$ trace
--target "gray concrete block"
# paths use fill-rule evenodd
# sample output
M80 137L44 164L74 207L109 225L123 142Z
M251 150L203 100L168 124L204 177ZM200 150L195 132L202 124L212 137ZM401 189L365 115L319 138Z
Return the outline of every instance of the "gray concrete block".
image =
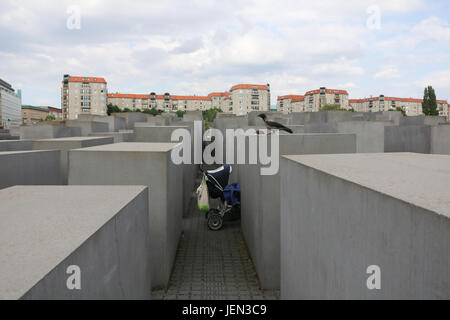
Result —
M187 111L183 116L183 121L187 122L194 121L203 121L203 116L202 111Z
M174 165L171 160L171 150L178 144L168 143L120 143L69 151L69 185L144 185L149 187L149 215L151 248L150 252L152 272L152 287L163 287L167 286L172 268L182 228L182 213L183 185L180 178L182 174L181 166Z
M67 137L81 136L81 128L77 127L67 127L64 123L57 122L53 123L46 123L38 124L30 126L21 126L19 130L20 130L20 139L49 139Z
M73 128L79 128L81 131L81 136L87 137L90 133L99 132L108 132L109 128L109 124L106 122L89 121L73 120L69 120L65 122L66 127Z
M432 125L432 126L436 125L443 124L447 123L447 118L444 116L425 116L424 120L424 124L427 125Z
M106 132L90 133L89 136L92 137L113 137L114 143L129 142L134 142L135 140L133 131L128 131L126 132Z
M399 118L399 125L408 125L406 126L415 125L424 125L425 117L422 115L418 115L420 116L404 116Z
M0 152L0 189L6 188L11 186L20 185L62 185L62 179L60 165L60 152L56 150L53 151L12 151Z
M241 219L242 231L263 289L277 289L280 285L280 173L270 176L264 176L260 174L261 165L239 165L239 174L241 186ZM356 153L356 135L352 134L295 134L291 135L279 135L279 155L295 154L348 153ZM271 150L269 139L269 150Z
M193 162L194 156L194 135L193 122L189 123L182 122L181 125L163 126L155 126L151 124L143 123L136 123L135 130L134 128L136 142L150 142L167 143L172 142L171 139L172 132L177 129L184 129L189 130L191 137L191 158ZM197 187L195 182L198 171L199 170L198 165L192 164L182 164L183 172L183 212L187 214L189 203L196 188Z
M304 125L304 132L307 133L338 133L337 122L329 122L331 123L325 122L311 122L313 123L308 123Z
M134 124L137 122L147 122L147 114L139 112L129 112L127 113L113 113L112 115L115 117L121 118L125 119L126 124L126 128L125 129L129 130L133 130L134 128Z
M68 174L68 151L74 149L84 148L94 146L114 143L114 137L71 137L67 138L47 139L37 140L33 141L33 150L60 150L60 166L62 181L63 184L67 184Z
M30 140L3 140L1 141L0 142L0 152L3 151L14 151L31 150L32 148L32 141Z
M449 155L399 154L317 155L291 156L287 159L282 159L281 172L281 299L450 299L450 282L448 248L450 241L450 201L448 195L448 187L450 179ZM367 268L373 265L379 266L381 274L381 290L368 290L367 281L371 274L367 274Z
M352 133L356 134L357 140L357 153L369 153L384 152L385 142L384 135L385 127L393 125L393 123L389 122L380 122L358 121L352 121L350 122L341 122L337 124L337 131L340 133Z
M431 130L430 126L421 125L416 126L412 125L404 125L400 126L386 126L384 138L385 152L409 152L426 153L430 153Z
M91 186L37 186L29 187L17 186L0 191L0 252L0 299L69 299L73 300L100 299L150 299L151 292L150 265L150 248L148 222L148 192L145 186ZM67 273L68 267L76 265L80 268L81 290L69 290L66 283L71 274Z
M431 148L430 152L433 154L443 154L450 155L450 125L440 125L432 127L431 132Z
M78 120L83 121L90 121L107 123L108 127L107 131L110 132L116 132L120 130L126 129L126 120L123 118L112 116L106 116L88 115L84 115L82 114L78 116Z

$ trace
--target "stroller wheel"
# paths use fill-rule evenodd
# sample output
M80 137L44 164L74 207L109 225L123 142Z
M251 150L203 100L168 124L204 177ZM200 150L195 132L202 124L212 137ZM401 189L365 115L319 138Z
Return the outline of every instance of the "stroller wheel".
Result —
M205 219L208 219L210 215L215 213L219 213L219 210L214 208L205 213Z
M223 219L221 215L217 213L211 213L208 218L207 225L208 223L208 228L213 231L217 231L221 229L223 224Z

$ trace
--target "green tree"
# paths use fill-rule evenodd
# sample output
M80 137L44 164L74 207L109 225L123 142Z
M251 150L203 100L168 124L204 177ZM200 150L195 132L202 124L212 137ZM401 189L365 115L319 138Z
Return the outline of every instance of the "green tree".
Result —
M389 109L389 111L400 111L401 112L403 116L407 116L406 112L403 108L399 107L396 107L395 110L393 109Z
M133 112L131 109L127 108L126 108L122 111L125 112Z
M179 118L181 118L185 115L183 114L186 114L186 111L182 110L179 110L175 112Z
M219 113L223 111L219 108L212 108L205 111L203 111L203 117L205 125L205 129L208 130L210 127L210 123L211 123L215 120L217 113Z
M425 115L429 115L434 116L439 114L437 108L436 96L434 88L431 86L429 86L424 89L424 96L422 104L422 110Z
M157 110L157 109L153 107L154 108L148 109L146 109L142 112L146 114L150 114L154 116L161 114L159 113L161 112Z
M56 120L56 119L55 115L47 115L47 118L46 116L45 121L52 121Z
M114 105L110 103L107 106L107 114L110 115L113 113L120 113L121 111L121 109L116 105Z

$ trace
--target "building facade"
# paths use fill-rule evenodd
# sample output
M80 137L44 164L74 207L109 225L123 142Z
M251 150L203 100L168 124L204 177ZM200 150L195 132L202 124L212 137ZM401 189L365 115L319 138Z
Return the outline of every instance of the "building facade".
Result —
M304 112L305 103L304 105L305 96L301 95L287 95L285 96L279 96L277 99L277 105L276 110L277 110L285 114L291 113L294 112Z
M62 110L60 109L48 106L44 106L46 107L41 107L47 109L49 111L49 115L54 116L55 118L55 120L62 120L63 118L62 114Z
M88 77L73 77L69 75L64 75L63 84L61 90L61 106L63 119L68 120L77 119L80 114L103 115L107 115L107 83L104 78Z
M327 105L338 105L342 109L348 109L348 93L346 90L328 89L322 86L320 89L309 91L305 93L304 105L304 112L316 112Z
M43 107L40 107L28 105L23 105L21 109L22 109L22 118L23 124L28 125L35 124L46 119L46 118L49 114L49 110Z
M306 95L293 95L279 96L277 100L277 110L284 113L299 112L316 112L327 105L338 105L339 108L344 109L349 109L349 105L348 92L345 90L329 89L322 87L320 89L309 91L304 94Z
M22 121L21 100L20 95L16 93L12 86L8 83L0 79L0 126L6 128L13 126L17 126L21 125Z
M230 90L231 108L233 114L240 116L245 115L252 111L270 111L270 85L238 84L240 85L233 86Z
M406 115L411 116L415 116L423 114L422 109L422 105L423 99L408 98L388 97L381 95L378 97L373 97L361 99L349 99L349 107L358 112L374 112L394 110L400 108L405 111ZM448 118L448 102L445 100L437 100L437 109L439 113L439 116L444 116Z
M244 115L251 111L256 110L267 111L270 107L270 92L269 85L256 85L242 84L234 86L229 92L215 92L211 93L207 96L199 96L193 95L187 96L166 94L160 95L153 92L149 94L131 94L111 93L107 95L107 103L118 106L122 110L128 109L134 111L138 110L142 111L148 108L155 108L164 112L183 111L193 111L197 110L204 111L213 108L220 108L223 112L232 113L239 115Z

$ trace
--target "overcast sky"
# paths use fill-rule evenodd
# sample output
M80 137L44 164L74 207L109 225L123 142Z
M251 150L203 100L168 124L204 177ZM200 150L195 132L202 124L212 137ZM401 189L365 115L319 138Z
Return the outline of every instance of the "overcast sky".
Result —
M109 92L133 93L168 92L172 94L205 95L213 91L227 91L233 84L244 83L271 84L273 105L278 95L297 94L323 86L350 90L350 99L380 95L422 98L424 85L430 84L436 88L438 99L450 99L450 1L393 0L293 1L178 0L174 1L124 0L49 1L0 0L0 77L23 91L23 104L60 106L60 88L63 74L106 77ZM80 9L79 30L76 11Z

